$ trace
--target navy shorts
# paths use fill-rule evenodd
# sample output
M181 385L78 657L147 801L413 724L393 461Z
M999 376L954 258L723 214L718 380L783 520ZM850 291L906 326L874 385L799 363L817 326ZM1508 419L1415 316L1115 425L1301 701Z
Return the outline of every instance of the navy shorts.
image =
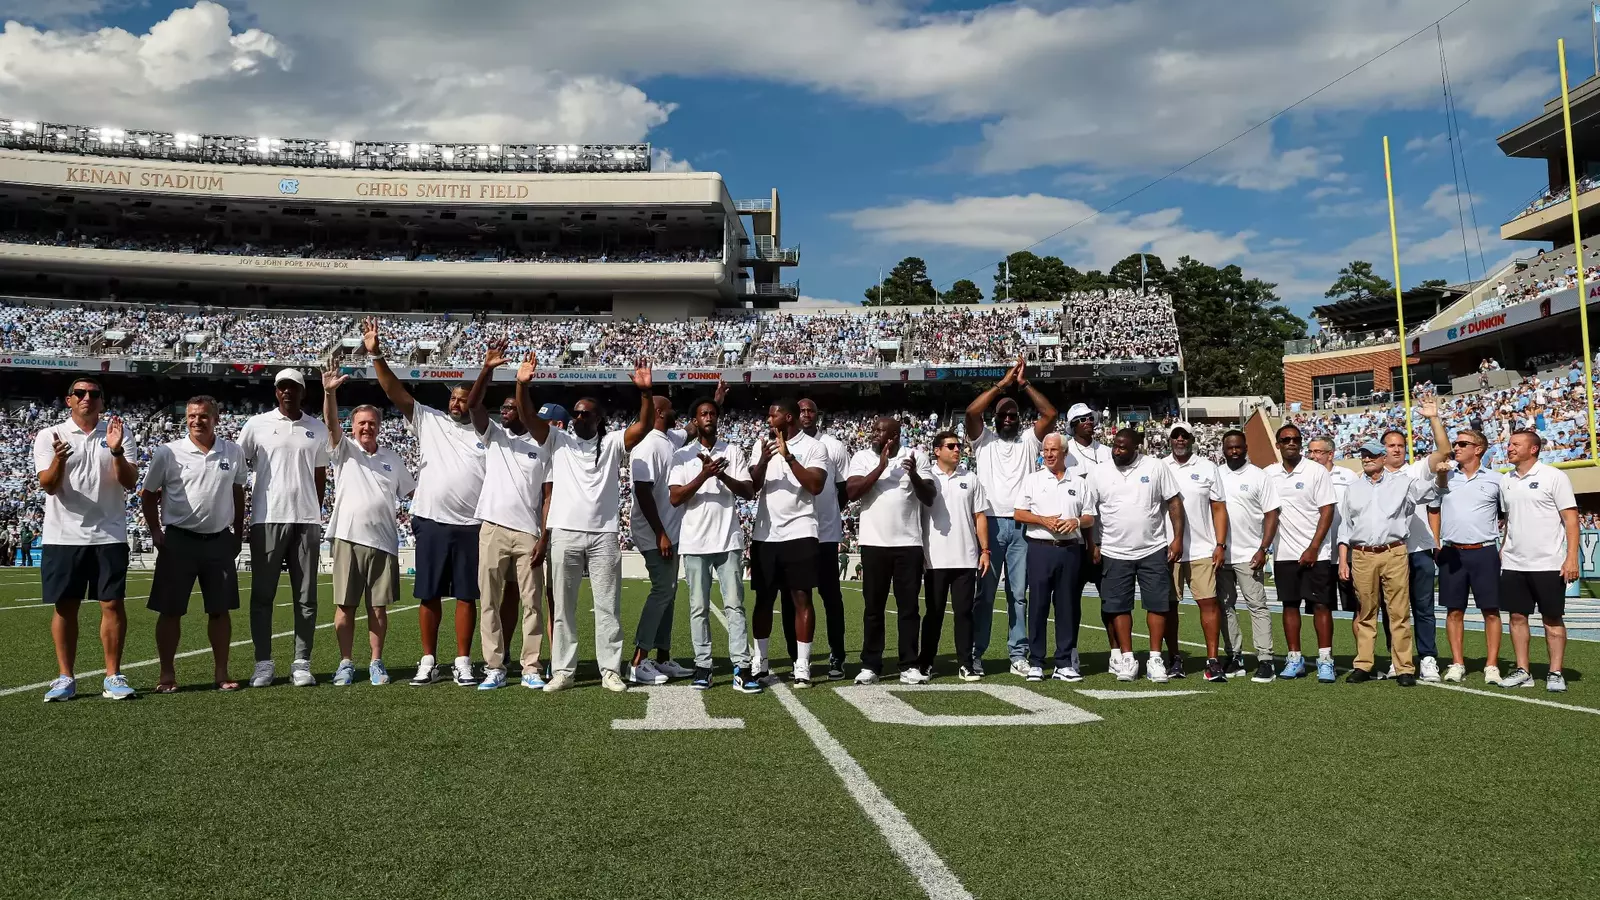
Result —
M125 541L113 544L83 545L41 545L41 576L43 603L52 605L82 600L101 601L125 599L129 549Z
M1510 613L1530 615L1537 609L1540 615L1547 618L1564 616L1565 606L1566 583L1559 571L1541 571L1537 572L1502 570L1500 591L1503 610Z
M1132 612L1136 584L1144 610L1148 612L1167 613L1171 606L1171 571L1167 556L1168 551L1164 548L1140 559L1124 560L1102 555L1102 570L1099 583L1102 614L1120 615Z
M762 596L815 589L818 583L819 553L820 543L814 538L801 538L785 541L753 541L751 547L752 570L751 575L752 588ZM826 560L825 564L832 564L833 560Z
M476 601L479 597L478 573L479 563L479 525L453 525L413 516L412 525L416 540L414 598L431 601L449 597L465 601Z
M1439 602L1448 610L1463 610L1467 608L1469 589L1479 611L1498 611L1500 607L1500 582L1501 576L1499 551L1493 544L1478 548L1466 549L1446 546L1439 550L1436 559L1438 567Z
M1316 607L1332 608L1334 604L1333 584L1336 579L1333 562L1320 560L1310 567L1302 567L1297 559L1286 562L1275 562L1273 569L1275 586L1278 597L1284 609L1303 609L1306 613L1314 612Z

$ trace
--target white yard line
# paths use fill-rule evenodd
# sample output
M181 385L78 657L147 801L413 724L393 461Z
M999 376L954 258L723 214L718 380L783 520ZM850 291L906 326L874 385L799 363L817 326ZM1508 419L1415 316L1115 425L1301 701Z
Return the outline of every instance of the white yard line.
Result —
M848 793L877 828L895 855L909 871L927 896L933 900L973 900L973 896L903 813L871 779L864 769L830 733L819 719L804 706L784 684L777 684L770 689L843 783ZM720 608L712 605L711 610L726 632L727 622Z
M1516 701L1570 711L1600 715L1600 709L1555 702L1522 695L1514 692L1522 689L1503 689L1499 692L1469 688L1455 685L1418 681L1418 684L1430 687L1476 695Z
M47 606L42 604L43 597L32 597L30 598L17 598L11 602L19 604L31 603L36 605L17 607L0 607L0 612L16 609L53 609L53 606ZM319 584L331 584L332 576L319 576ZM136 578L136 573L129 573L128 578ZM288 603L281 603L276 606L288 606ZM91 604L96 601L83 601L87 604ZM136 598L126 598L131 600ZM195 596L197 593L190 596Z
M0 697L33 691L48 687L51 682L47 681L28 685L0 690ZM213 651L209 647L177 653L174 660L209 654ZM159 664L159 659L148 659L122 665L123 670L146 667ZM77 678L82 679L104 674L104 668L77 674ZM389 609L391 613L400 613L416 609L419 605L411 605ZM271 634L273 640L294 635L293 630ZM230 642L230 648L248 645L252 643L251 639ZM316 626L318 630L331 628L334 623L330 621ZM362 614L355 621L363 620L368 617Z

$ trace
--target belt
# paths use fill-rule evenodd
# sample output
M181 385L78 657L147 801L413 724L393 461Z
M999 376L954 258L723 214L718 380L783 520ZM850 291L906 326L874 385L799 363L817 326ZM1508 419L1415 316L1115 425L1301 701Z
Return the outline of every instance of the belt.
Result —
M1386 552L1393 549L1403 547L1407 544L1403 538L1383 545L1352 545L1351 549L1366 553L1379 553Z
M1082 546L1082 539L1054 540L1050 540L1032 537L1026 537L1025 540L1029 543L1047 546L1061 547L1074 546Z
M1459 550L1475 550L1493 546L1492 544L1486 543L1459 543L1446 541L1445 544L1446 547Z

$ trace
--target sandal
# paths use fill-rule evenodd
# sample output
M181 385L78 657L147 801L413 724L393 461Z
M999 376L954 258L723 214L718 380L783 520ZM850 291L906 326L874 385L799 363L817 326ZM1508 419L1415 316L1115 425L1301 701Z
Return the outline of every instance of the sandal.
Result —
M232 680L228 680L216 683L216 690L220 692L232 692L240 690L240 683Z
M175 683L164 683L158 683L154 691L157 694L173 694L178 692L179 686Z

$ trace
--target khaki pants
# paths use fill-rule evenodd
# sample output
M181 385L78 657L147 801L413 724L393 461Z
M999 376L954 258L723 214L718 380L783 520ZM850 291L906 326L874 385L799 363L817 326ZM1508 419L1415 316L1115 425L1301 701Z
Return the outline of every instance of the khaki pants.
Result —
M522 637L521 663L525 671L531 671L539 662L544 632L543 616L544 568L531 563L538 540L531 534L507 528L485 521L479 530L479 626L486 669L504 669L511 636L504 632L499 617L500 600L508 581L515 580L520 604Z
M1359 605L1353 627L1357 651L1354 667L1371 672L1375 664L1375 644L1379 605L1382 601L1387 607L1390 624L1391 653L1397 674L1415 674L1409 593L1409 559L1405 546L1399 546L1376 553L1350 549L1352 581Z
M1214 599L1218 596L1216 581L1216 570L1209 555L1186 562L1171 563L1172 586L1171 601L1175 606L1182 598L1186 584L1196 600L1205 599Z

